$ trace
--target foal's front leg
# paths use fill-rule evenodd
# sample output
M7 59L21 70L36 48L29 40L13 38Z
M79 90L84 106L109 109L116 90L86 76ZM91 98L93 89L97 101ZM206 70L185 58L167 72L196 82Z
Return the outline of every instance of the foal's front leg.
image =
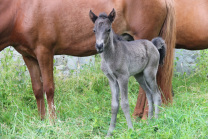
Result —
M121 96L121 107L125 115L127 122L128 127L129 129L133 129L133 125L132 124L130 115L129 111L129 107L128 94L128 81L129 77L125 76L121 76L123 77L119 77L118 82L120 90Z
M107 77L108 77L111 90L112 100L111 105L111 109L112 115L109 129L107 135L108 136L110 136L115 127L116 123L116 120L119 107L119 89L118 82L114 79L111 77L107 75Z

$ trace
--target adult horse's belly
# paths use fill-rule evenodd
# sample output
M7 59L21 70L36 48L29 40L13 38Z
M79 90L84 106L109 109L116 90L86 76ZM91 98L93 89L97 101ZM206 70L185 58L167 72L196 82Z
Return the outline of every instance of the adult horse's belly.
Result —
M208 1L206 0L175 0L176 20L177 39L176 44L176 48L183 48L192 50L199 49L204 49L208 48Z

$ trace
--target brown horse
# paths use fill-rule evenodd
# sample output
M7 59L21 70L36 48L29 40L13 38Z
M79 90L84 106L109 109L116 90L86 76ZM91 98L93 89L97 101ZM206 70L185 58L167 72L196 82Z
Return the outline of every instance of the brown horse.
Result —
M146 1L142 0L91 0L87 1L83 0L75 0L77 1L66 0L62 1L58 0L29 0L0 0L0 51L8 46L12 46L22 55L30 73L33 91L37 101L38 109L42 119L45 115L44 93L46 93L50 117L54 118L55 114L54 103L54 90L53 67L53 56L64 54L76 56L86 56L96 54L95 45L95 38L92 29L93 25L88 17L88 13L91 8L97 15L100 11L108 13L114 8L117 12L117 17L113 25L115 32L119 34L128 33L136 39L142 39L140 38L151 39L159 35L163 36L167 44L167 55L164 66L160 68L158 76L159 84L165 95L166 99L172 100L171 91L172 67L173 54L175 41L175 29L174 8L171 0L150 0Z
M192 0L175 0L175 4L176 22L176 48L181 48L185 49L194 50L207 49L208 47L208 17L207 19L208 11L208 1L206 0L196 0L198 1ZM133 116L139 116L145 118L148 110L146 106L145 110L144 108L146 100L145 94L143 92L139 94L137 102ZM168 61L174 61L170 57ZM160 74L164 70L160 70ZM165 88L166 87L161 87L164 92L163 88ZM158 80L159 82L163 80ZM171 67L169 68L172 68L172 64ZM166 92L163 93L166 94ZM163 84L166 85L168 84Z

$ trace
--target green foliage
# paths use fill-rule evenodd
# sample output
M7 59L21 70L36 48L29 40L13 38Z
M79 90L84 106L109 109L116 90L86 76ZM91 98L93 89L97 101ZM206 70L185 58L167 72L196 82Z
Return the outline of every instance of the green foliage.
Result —
M197 67L199 68L197 68L200 75L203 76L208 76L208 50L204 50L200 51L200 57L198 59Z
M6 49L6 58L1 59L0 72L0 138L105 138L109 126L111 115L111 96L108 81L100 69L100 60L98 56L96 58L96 63L94 67L90 67L86 66L78 75L74 74L67 78L62 79L62 78L55 76L55 85L56 83L55 98L56 112L57 118L54 125L47 119L42 121L39 119L35 98L33 94L29 75L26 71L25 66L16 67L15 62L12 58L12 52ZM203 56L200 59L199 65L196 73L188 77L186 76L178 76L173 78L173 87L175 95L173 104L161 107L160 118L156 120L154 119L145 121L137 119L137 120L132 119L134 126L134 130L128 130L124 115L121 109L119 109L116 128L111 138L130 138L134 139L141 138L188 138L207 138L208 128L208 80L205 75L208 70L204 72L203 71L206 66L201 66L207 64L204 60L208 57ZM138 84L134 78L130 78L129 87L129 93L130 113L133 113L139 89Z

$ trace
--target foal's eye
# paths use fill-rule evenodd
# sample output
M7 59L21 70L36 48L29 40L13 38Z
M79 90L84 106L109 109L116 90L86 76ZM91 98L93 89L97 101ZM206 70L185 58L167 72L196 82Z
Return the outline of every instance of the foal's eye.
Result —
M107 32L110 32L111 30L112 29L108 29Z
M94 28L93 30L94 34L96 32Z

